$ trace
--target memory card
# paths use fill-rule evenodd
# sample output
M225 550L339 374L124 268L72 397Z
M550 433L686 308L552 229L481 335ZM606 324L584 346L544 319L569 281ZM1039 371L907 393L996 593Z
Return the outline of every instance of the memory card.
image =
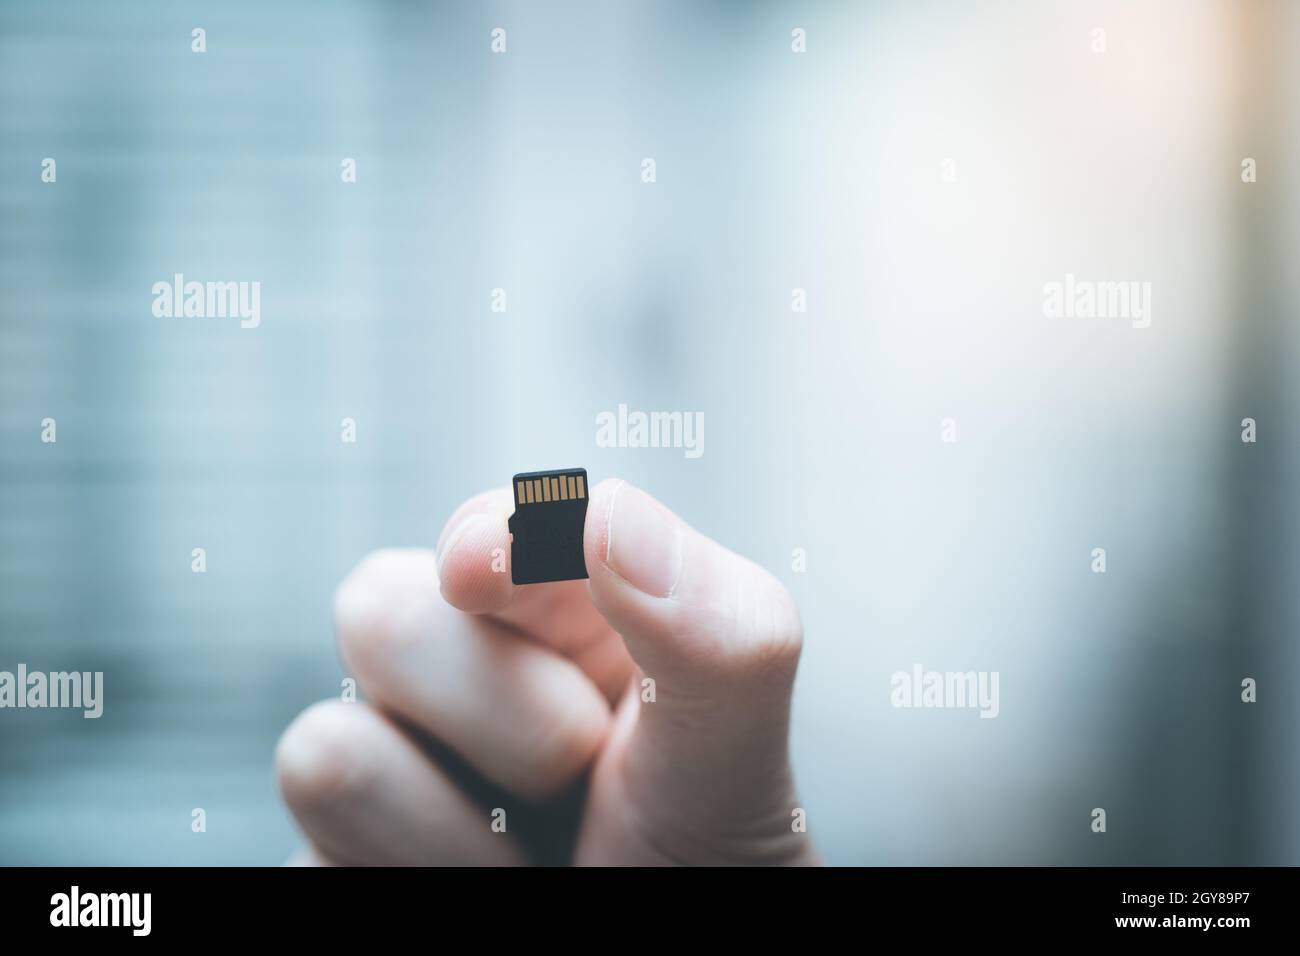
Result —
M515 585L588 578L582 541L588 502L587 472L583 468L515 474L513 480L515 511L507 521L511 539L511 577Z

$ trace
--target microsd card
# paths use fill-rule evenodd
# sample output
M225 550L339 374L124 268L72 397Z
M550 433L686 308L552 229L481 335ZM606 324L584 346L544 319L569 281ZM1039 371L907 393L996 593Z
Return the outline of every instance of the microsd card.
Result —
M588 578L582 544L588 502L587 474L584 468L516 474L513 480L515 510L507 522L511 537L511 576L515 585Z

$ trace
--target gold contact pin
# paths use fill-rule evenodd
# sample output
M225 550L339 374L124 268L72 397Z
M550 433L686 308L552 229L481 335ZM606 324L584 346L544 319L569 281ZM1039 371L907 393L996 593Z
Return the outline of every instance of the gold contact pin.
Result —
M548 502L576 500L587 498L584 475L559 474L515 481L515 491L516 501L518 505Z

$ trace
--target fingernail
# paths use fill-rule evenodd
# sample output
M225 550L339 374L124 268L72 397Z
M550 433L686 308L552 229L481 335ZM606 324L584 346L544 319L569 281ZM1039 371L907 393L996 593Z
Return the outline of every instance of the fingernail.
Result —
M607 527L606 562L618 575L638 589L653 596L666 597L673 593L681 568L681 533L678 521L659 503L635 487L622 482L611 494Z

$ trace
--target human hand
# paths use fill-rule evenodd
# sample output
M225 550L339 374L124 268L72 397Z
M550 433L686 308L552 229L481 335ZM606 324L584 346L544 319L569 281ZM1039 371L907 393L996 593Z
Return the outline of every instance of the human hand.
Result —
M499 561L509 550L510 491L503 489L472 498L454 513L433 550L387 549L368 556L339 587L334 604L341 655L365 692L368 703L322 702L301 714L281 737L276 756L281 792L312 844L310 861L354 864L509 864L535 862L590 864L815 864L809 836L793 827L797 805L788 756L789 703L803 636L791 595L772 575L693 530L649 495L624 482L609 480L592 489L583 535L589 580L515 586Z

